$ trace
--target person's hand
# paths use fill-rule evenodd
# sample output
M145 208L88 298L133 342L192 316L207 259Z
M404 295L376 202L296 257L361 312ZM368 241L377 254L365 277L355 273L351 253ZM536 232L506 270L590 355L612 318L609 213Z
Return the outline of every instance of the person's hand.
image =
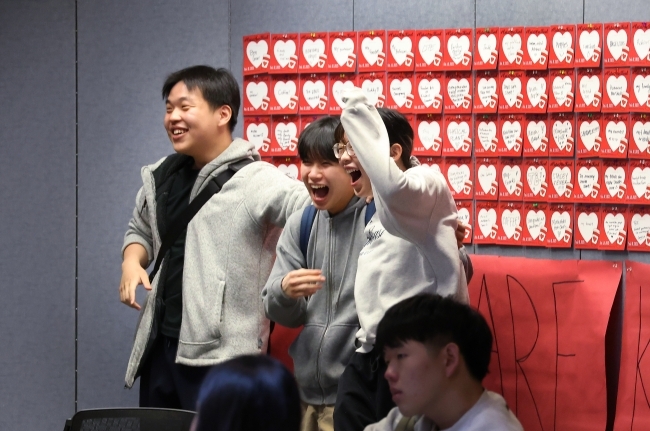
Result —
M322 270L304 269L300 269L289 272L283 279L281 285L283 292L292 299L297 299L301 297L306 297L312 295L322 288L325 279L322 275Z
M455 232L456 235L457 245L459 249L463 246L463 240L465 239L466 231L466 230L470 227L462 222L463 221L458 220L458 223L457 228Z
M122 276L119 289L120 297L121 302L140 311L141 307L136 301L135 291L138 285L143 285L146 290L151 290L151 287L148 275L146 271L137 261L125 260L122 265Z
M368 204L372 202L373 201L373 197L372 195L365 197L366 203L367 204Z

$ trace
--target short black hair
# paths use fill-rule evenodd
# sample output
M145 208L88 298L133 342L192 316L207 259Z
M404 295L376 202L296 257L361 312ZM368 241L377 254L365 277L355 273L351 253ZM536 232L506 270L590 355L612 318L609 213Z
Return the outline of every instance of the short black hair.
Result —
M395 348L410 340L430 345L435 348L440 348L451 342L457 344L466 364L468 371L480 383L487 374L491 356L493 337L485 318L476 310L468 305L459 302L449 297L445 297L435 294L420 294L397 303L389 308L377 327L376 347L381 353L385 347Z
M404 115L394 110L383 108L376 108L387 130L390 145L397 143L402 147L402 153L400 159L407 169L412 167L411 156L413 148L414 132L411 125ZM335 138L336 142L341 142L345 131L341 123L335 131Z
M328 161L338 164L338 160L335 155L333 148L334 144L338 142L335 138L335 131L340 124L340 118L337 116L325 116L309 124L301 134L298 141L298 153L301 161L307 163L315 161L321 162Z
M232 133L237 123L237 119L241 101L239 89L237 82L229 70L222 68L216 69L212 67L204 65L197 65L177 71L169 75L163 84L162 93L163 100L166 101L173 87L179 82L183 82L190 91L198 88L204 98L210 107L214 110L222 106L227 105L231 108L232 114L229 123L229 128Z

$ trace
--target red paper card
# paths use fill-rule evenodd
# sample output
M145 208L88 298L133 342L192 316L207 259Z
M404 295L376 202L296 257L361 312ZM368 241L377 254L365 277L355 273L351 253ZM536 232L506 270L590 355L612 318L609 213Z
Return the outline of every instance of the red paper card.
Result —
M328 74L313 74L309 75L302 75L301 84L299 112L302 114L319 114L323 115L329 113L329 96L328 92L329 88Z
M525 43L524 54L522 64L523 68L527 70L546 70L548 66L549 49L548 38L550 29L547 27L526 27L524 35Z
M601 209L600 205L579 204L575 206L575 221L574 219L575 230L574 247L577 249L597 249L601 231Z
M650 159L650 114L631 114L630 126L631 132L630 143L628 153L628 158L635 158Z
M329 42L327 32L313 32L309 33L300 33L300 42L299 73L322 73L328 71L327 65Z
M617 206L603 206L601 213L601 229L598 250L624 250L627 242L628 211L627 206L623 205Z
M388 93L385 108L394 109L400 112L405 113L413 112L413 103L415 99L413 92L415 87L414 82L415 79L413 73L392 73L388 72L387 77Z
M446 114L463 114L472 112L472 96L473 92L472 85L473 83L472 72L450 72L446 73L445 82L446 91L444 93L444 108Z
M497 149L499 140L497 136L499 125L499 119L497 115L477 115L475 119L475 126L476 130L474 143L474 149L476 156L487 157L497 157L498 155Z
M472 28L464 28L462 29L449 29L445 30L445 47L443 51L443 57L442 66L444 70L453 71L470 71L472 68L472 61L473 43L474 37Z
M579 69L577 72L577 87L574 111L577 112L601 112L602 92L603 81L601 69Z
M269 155L274 156L293 156L297 155L298 132L300 129L300 117L296 115L290 115L286 116L274 116L272 124L272 137Z
M270 105L270 79L268 75L255 75L244 77L244 105L243 107L244 115L269 115L270 113L269 109Z
M271 56L269 51L270 39L270 33L263 33L254 35L244 36L243 41L244 50L243 63L243 75L250 75L266 73L268 69Z
M617 158L622 159L627 158L628 144L629 114L602 114L602 143L600 149L600 157L605 158Z
M358 57L358 72L377 72L386 70L386 30L370 30L368 31L362 31L358 32L358 45L360 53Z
M599 67L602 53L602 43L603 24L577 24L577 45L574 63L575 67L580 68L588 68Z
M650 27L647 22L633 22L631 25L631 33L630 33L632 40L630 44L630 51L628 61L630 65L639 66L650 66Z
M297 180L301 180L300 174L301 162L298 157L273 157L270 162L275 165L280 171L284 173L290 178Z
M387 88L386 81L386 72L374 72L370 73L357 74L358 84L367 97L369 103L377 107L383 107L386 101Z
M603 181L602 177L602 161L597 159L580 159L576 161L576 184L574 196L574 202L595 203L600 203L600 189L601 191Z
M269 65L269 73L289 74L298 72L298 63L299 59L298 54L299 38L299 34L295 33L291 34L271 34L271 57Z
M467 157L471 156L472 143L470 126L472 119L471 115L445 115L443 119L444 126L443 139L443 148L442 152L443 156L452 156Z
M524 97L522 107L523 112L528 113L547 113L548 95L548 71L527 71L525 77L524 87L525 85Z
M435 157L417 156L418 160L422 166L425 166L435 170L444 175L443 172L446 172L446 167L445 160L441 157Z
M415 51L415 71L439 71L443 70L442 66L444 39L444 29L433 29L431 30L416 30L417 47Z
M499 173L499 201L523 201L523 187L524 189L521 167L521 159L517 158L503 158L500 160Z
M549 168L551 180L549 189L547 196L549 202L573 202L574 178L574 160L570 159L549 159Z
M415 65L413 48L416 39L414 30L390 30L387 37L388 39L387 70L393 72L402 72L413 71Z
M440 156L442 151L442 134L443 126L442 115L426 114L418 114L415 117L414 136L415 135L413 153L415 155Z
M509 115L499 115L499 131L497 135L498 140L497 147L497 152L499 156L506 156L510 157L515 156L521 156L523 143L523 129L525 121L525 116L521 114L517 115Z
M497 201L499 194L499 181L498 174L500 170L499 162L499 158L477 158L475 162L476 171L475 174L476 181L475 194L476 199Z
M650 207L646 206L632 206L629 210L629 217L627 249L629 251L650 251Z
M517 202L499 202L498 213L499 227L496 238L497 244L508 245L521 245L521 235L523 231L522 222L523 203Z
M548 188L548 164L549 160L545 158L536 158L532 159L523 159L522 169L524 176L523 200L530 202L545 202L547 199L546 195Z
M597 157L599 155L602 142L601 132L602 128L601 117L601 113L582 113L577 115L577 134L578 136L576 148L577 158Z
M632 88L630 95L629 107L631 111L638 112L650 112L650 68L643 67L639 68L631 68L630 81Z
M500 41L500 32L498 27L493 27L491 28L484 28L476 29L476 46L473 66L474 70L496 70L498 65Z
M573 69L556 69L549 71L550 86L548 112L573 112L575 85L575 73Z
M473 205L472 201L456 201L457 212L459 221L461 221L466 227L465 232L465 236L463 239L463 244L470 244L472 241L472 232L474 223L473 212Z
M629 83L630 77L629 68L615 68L611 69L605 69L603 81L604 82L605 90L603 95L602 110L604 112L629 112L628 102L630 97L629 93L630 87Z
M445 88L445 77L443 72L422 72L415 74L415 87L417 88L413 105L413 111L417 113L441 113L443 105L443 88Z
M345 92L350 90L357 86L357 75L353 74L342 73L338 74L330 74L329 84L330 90L329 110L330 114L340 114L345 105L342 99Z
M549 204L548 206L547 213L549 221L550 231L547 237L546 246L552 248L571 248L572 245L573 233L574 206L570 204Z
M270 155L271 135L272 128L271 123L271 116L266 116L254 117L244 116L244 131L246 140L255 145L256 150L262 155Z
M472 161L470 158L447 158L445 165L446 172L445 177L452 193L452 197L457 200L472 199L474 186L473 176Z
M545 246L547 238L548 228L547 203L524 203L523 208L523 214L525 219L523 224L522 241L522 246Z
M498 202L480 201L476 201L476 226L474 230L474 244L496 244L496 238L499 227L498 226Z
M604 30L605 48L603 56L603 65L609 67L628 66L628 57L630 49L629 45L630 37L630 23L606 23L604 26Z
M524 55L523 47L524 35L524 27L512 27L508 28L500 28L500 38L501 42L499 50L499 70L520 70L524 68L522 64Z
M476 83L475 88L473 113L496 113L499 102L499 78L497 70L488 70L484 71L476 71Z
M574 114L559 113L550 114L550 135L549 157L562 157L573 156L574 152L574 141L575 119Z
M602 187L600 192L601 202L606 203L622 204L626 202L625 198L627 186L627 160L608 159L603 161L602 173L603 177L604 187Z
M300 87L300 75L273 75L271 82L271 93L269 107L270 113L275 115L280 114L297 114L299 106L299 95L298 91Z
M549 55L549 69L561 69L571 67L573 66L575 47L575 25L553 25L550 29L549 36L551 43L551 47Z
M327 68L329 72L344 73L353 73L356 71L357 53L357 32L330 32L328 36L329 40L329 47Z
M317 120L323 116L311 115L302 115L300 116L301 122L301 133L313 122Z
M499 81L500 95L498 105L498 109L499 113L520 113L523 105L524 98L523 91L525 91L524 83L525 77L525 73L522 71L499 71Z
M525 119L525 127L523 153L524 157L543 157L548 155L549 129L550 131L548 116L545 114L535 114L531 115L527 115Z
M650 161L646 160L633 160L628 161L627 187L626 198L627 203L632 204L639 204L646 205L650 204Z

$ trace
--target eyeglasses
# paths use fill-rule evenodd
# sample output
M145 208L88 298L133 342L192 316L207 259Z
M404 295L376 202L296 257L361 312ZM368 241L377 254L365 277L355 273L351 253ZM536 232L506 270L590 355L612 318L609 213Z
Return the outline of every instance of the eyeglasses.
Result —
M342 157L344 152L346 152L350 156L354 156L355 154L350 142L344 143L346 142L338 142L340 143L336 143L333 147L333 150L336 158L339 159Z

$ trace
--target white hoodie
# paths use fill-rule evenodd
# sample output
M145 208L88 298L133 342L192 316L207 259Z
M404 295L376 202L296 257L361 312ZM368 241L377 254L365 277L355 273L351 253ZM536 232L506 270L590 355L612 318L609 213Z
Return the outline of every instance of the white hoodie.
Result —
M347 102L341 117L341 121L357 157L371 181L376 207L376 213L366 227L366 243L359 256L355 287L355 300L361 328L356 335L362 346L356 351L364 354L371 351L375 341L377 325L388 308L404 299L426 292L455 297L462 302L468 303L467 283L456 243L457 214L456 207L443 175L427 167L417 166L402 172L390 156L390 145L386 128L376 109L368 104L366 97L360 89L355 89L347 93Z

